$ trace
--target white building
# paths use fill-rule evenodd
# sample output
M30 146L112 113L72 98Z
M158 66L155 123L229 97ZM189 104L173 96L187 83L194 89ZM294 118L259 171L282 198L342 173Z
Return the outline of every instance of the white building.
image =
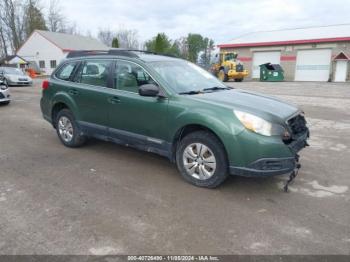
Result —
M38 30L35 30L18 50L16 54L29 62L35 62L39 67L43 74L50 75L60 62L61 60L65 58L68 52L75 50L105 50L109 48L97 40L93 38L82 36Z

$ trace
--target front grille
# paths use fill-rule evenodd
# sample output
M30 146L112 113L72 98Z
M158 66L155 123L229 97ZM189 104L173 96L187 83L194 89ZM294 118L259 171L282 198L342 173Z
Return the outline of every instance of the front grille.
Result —
M237 64L236 67L236 72L243 72L244 70L244 68L242 64Z
M22 81L28 81L27 78L20 78L17 80Z
M290 128L294 136L295 135L299 135L307 131L308 129L306 125L306 121L304 117L305 116L299 115L296 116L288 120L288 125Z

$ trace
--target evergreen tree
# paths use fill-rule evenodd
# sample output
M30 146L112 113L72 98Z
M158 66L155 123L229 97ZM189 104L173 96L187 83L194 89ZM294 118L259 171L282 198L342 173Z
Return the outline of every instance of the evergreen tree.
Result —
M115 48L119 48L119 42L117 37L114 37L112 41L112 47Z
M25 14L25 30L27 37L35 30L37 29L42 30L47 30L47 29L45 21L43 14L38 6L37 2L34 0L29 0L26 7Z
M153 38L145 43L146 49L148 51L157 53L162 54L168 54L171 50L172 46L171 42L165 33L158 33L156 37Z

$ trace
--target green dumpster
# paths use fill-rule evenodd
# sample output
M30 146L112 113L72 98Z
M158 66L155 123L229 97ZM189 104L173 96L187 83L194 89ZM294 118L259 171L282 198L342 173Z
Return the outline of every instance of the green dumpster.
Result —
M260 65L260 81L283 81L284 79L284 71L280 65L279 64L275 64L268 63Z

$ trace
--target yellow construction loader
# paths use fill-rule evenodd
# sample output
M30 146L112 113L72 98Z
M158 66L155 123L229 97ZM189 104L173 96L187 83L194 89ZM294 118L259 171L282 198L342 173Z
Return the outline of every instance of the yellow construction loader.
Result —
M249 73L247 69L244 69L244 65L237 58L237 53L233 52L220 52L220 53L216 55L216 61L211 67L211 72L216 76L222 81L225 82L231 79L234 79L234 81L239 82L243 81L243 80Z

